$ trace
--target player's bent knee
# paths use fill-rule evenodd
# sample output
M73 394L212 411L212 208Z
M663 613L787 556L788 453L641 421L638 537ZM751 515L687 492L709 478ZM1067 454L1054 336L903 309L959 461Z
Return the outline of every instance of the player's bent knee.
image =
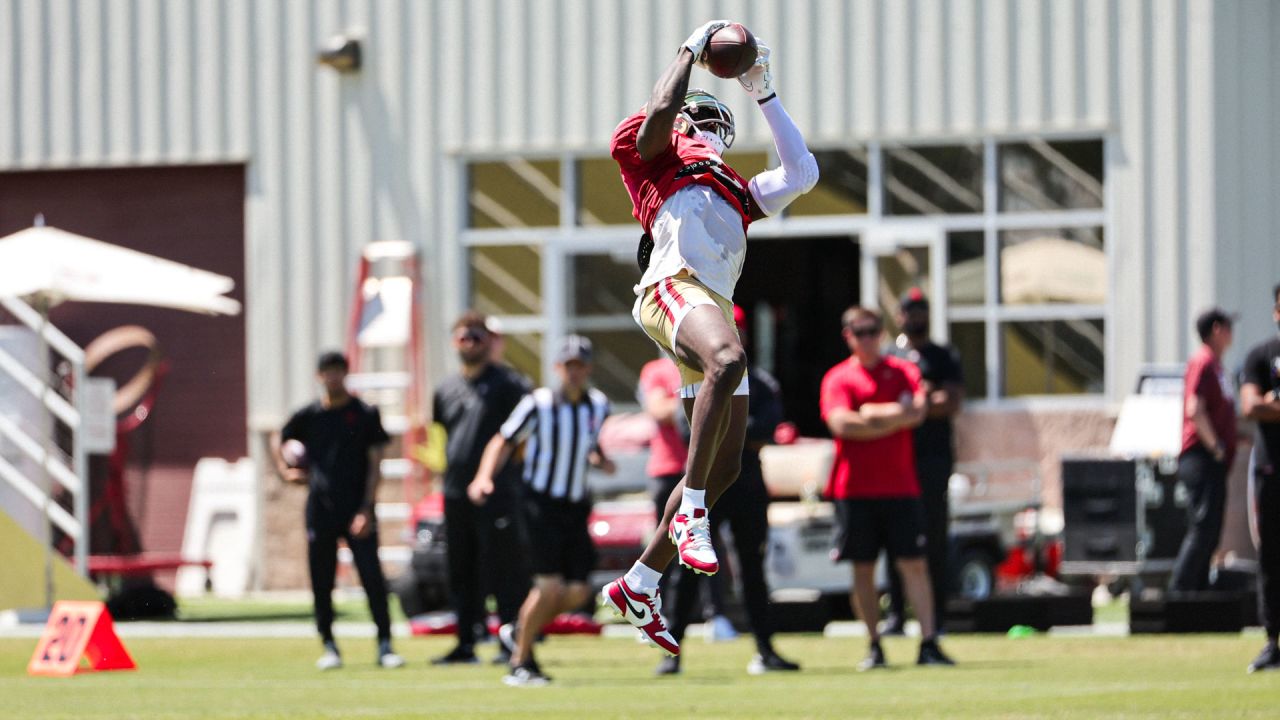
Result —
M731 392L735 389L745 373L747 361L745 352L740 345L725 345L715 352L705 374L707 381L717 388Z

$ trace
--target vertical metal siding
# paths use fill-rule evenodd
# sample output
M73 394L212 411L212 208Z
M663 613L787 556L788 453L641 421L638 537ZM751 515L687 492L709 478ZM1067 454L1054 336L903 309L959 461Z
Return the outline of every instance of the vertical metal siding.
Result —
M470 151L603 151L616 122L647 99L652 83L689 30L705 19L702 8L682 1L564 0L389 1L167 0L0 0L0 38L11 64L0 67L0 96L13 100L0 109L0 169L244 161L249 169L246 217L251 422L265 424L308 395L314 350L341 343L357 249L374 239L408 238L424 248L430 328L437 333L455 311L462 255L454 240L465 202L456 157ZM1249 309L1254 290L1277 265L1276 143L1271 140L1280 13L1268 4L1141 0L726 0L710 6L715 14L741 19L775 47L778 85L790 111L816 147L864 142L1065 130L1107 133L1113 220L1113 385L1127 387L1138 362L1181 360L1190 342L1188 314L1211 300ZM317 45L335 33L356 29L364 35L365 67L357 75L341 76L313 63ZM731 83L699 73L697 82L726 95L740 112L740 144L768 147L768 129ZM436 347L430 361L440 371L447 355Z
M1250 346L1275 331L1270 310L1274 298L1269 293L1280 280L1280 171L1280 143L1276 139L1276 118L1280 110L1280 9L1273 3L1219 3L1214 6L1214 29L1215 91L1212 105L1216 140L1216 184L1208 189L1216 196L1216 243L1205 271L1213 283L1214 299L1226 307L1243 313L1228 361L1229 367L1239 363Z

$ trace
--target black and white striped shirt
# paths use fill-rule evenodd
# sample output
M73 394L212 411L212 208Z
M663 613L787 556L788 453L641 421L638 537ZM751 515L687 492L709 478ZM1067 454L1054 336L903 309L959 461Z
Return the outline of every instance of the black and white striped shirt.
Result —
M590 387L577 403L570 403L559 393L543 386L524 396L500 429L500 433L506 440L516 443L527 441L523 478L528 488L535 493L554 499L578 503L588 502L590 498L586 484L587 457L590 450L596 447L601 426L611 410L604 393Z

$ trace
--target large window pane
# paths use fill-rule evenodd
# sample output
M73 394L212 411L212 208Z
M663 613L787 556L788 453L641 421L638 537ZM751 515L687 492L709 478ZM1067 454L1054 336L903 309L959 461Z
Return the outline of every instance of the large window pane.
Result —
M1010 305L1056 303L1081 304L1105 304L1108 295L1107 264L1102 227L1085 228L1014 230L1001 232L999 240L1000 252L1000 301Z
M570 257L570 274L574 288L572 313L579 315L630 315L635 299L633 288L640 276L639 268L631 257L621 258L610 255L577 255Z
M986 298L985 288L986 282L984 235L981 231L948 232L947 240L948 246L946 283L949 303L953 306L983 304Z
M619 331L599 331L583 332L593 343L593 367L592 384L606 394L614 404L623 403L631 404L636 402L639 373L644 364L658 356L657 346L642 331L628 329Z
M471 248L469 266L470 272L471 306L485 314L508 315L535 315L541 313L541 254L538 247L529 245L513 245L509 246L478 246Z
M530 160L515 157L500 161L472 163L468 169L468 227L482 229L540 227L559 225L559 211L562 198L560 183L560 162L555 160Z
M503 349L502 360L510 365L530 379L536 385L544 385L547 379L542 378L541 367L542 345L542 333L515 333L502 335Z
M884 153L885 174L884 205L886 213L893 215L974 214L983 212L983 153L981 144L954 146L886 146Z
M748 182L755 175L770 168L770 159L768 153L728 150L723 159L729 165Z
M577 212L577 224L584 226L617 225L631 225L635 223L629 196L622 182L618 165L611 157L584 159L577 164L579 204Z
M1012 397L1029 395L1096 394L1104 391L1104 327L1101 319L1063 321L1008 322L1001 325L1004 396Z
M986 350L983 322L951 322L950 327L950 342L960 356L964 380L965 394L968 399L984 399L987 393Z
M1022 143L1008 143L1000 146L1000 198L999 207L1001 211L1042 211L1066 209L1093 209L1103 207L1103 144L1101 140L1051 142L1037 139Z
M927 291L930 286L929 248L921 247L900 247L893 254L876 257L878 281L878 295L876 305L883 318L886 331L889 337L895 337L901 330L897 321L897 315L901 299L911 288L918 288Z
M795 216L835 215L842 214L865 214L867 210L868 184L867 159L865 148L857 148L849 150L814 151L820 171L819 182L810 192L798 198L787 210L788 215Z

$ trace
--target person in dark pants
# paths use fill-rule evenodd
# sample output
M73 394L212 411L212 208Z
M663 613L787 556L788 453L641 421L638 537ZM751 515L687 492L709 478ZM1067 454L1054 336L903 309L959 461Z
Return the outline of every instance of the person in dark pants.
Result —
M731 530L736 551L745 608L758 651L746 668L750 674L800 670L799 665L780 656L772 644L773 626L770 614L769 590L764 570L769 528L767 513L769 498L761 467L760 450L772 441L773 434L784 417L778 382L763 369L748 365L749 397L748 419L740 473L737 480L720 498L711 519L712 537L719 537L726 522ZM681 641L695 613L702 579L683 568L672 568L669 572L673 580L671 590L675 593L671 632L677 642ZM680 655L665 658L658 664L657 675L668 675L680 673ZM745 312L735 304L734 319L740 336L747 342ZM705 580L714 583L718 575Z
M1179 459L1178 478L1189 493L1188 514L1188 529L1175 562L1169 588L1171 592L1199 591L1208 589L1210 563L1221 534L1226 496L1226 477L1235 453L1237 420L1232 390L1220 360L1232 341L1232 318L1218 307L1202 312L1195 324L1203 344L1188 361L1184 379L1184 410L1181 454Z
M342 354L330 351L319 358L317 372L323 391L321 399L296 412L285 425L272 447L278 470L287 481L309 484L305 515L307 529L309 569L314 601L315 622L325 649L316 666L323 671L342 667L342 659L332 633L333 618L332 593L335 579L338 539L343 539L349 547L377 629L379 666L392 669L405 663L392 649L386 583L378 556L378 538L374 506L380 475L381 447L390 440L382 425L379 410L350 395L344 386L349 364Z
M1258 424L1250 462L1250 512L1251 527L1258 550L1258 592L1260 620L1266 632L1267 640L1262 651L1248 667L1248 672L1280 669L1280 648L1277 644L1280 633L1280 335L1276 335L1250 350L1245 362L1241 392L1241 404L1244 415ZM1274 320L1280 328L1280 285L1276 285L1272 293Z
M484 448L530 387L514 369L492 362L491 335L485 315L467 310L453 324L452 341L462 365L461 373L445 379L436 389L433 398L433 422L442 426L447 440L443 486L450 589L457 618L457 646L433 664L475 663L476 625L485 621L484 604L487 589L491 588L502 623L514 622L530 585L520 538L518 468L513 465L498 473L494 495L481 507L468 500L467 489L477 472ZM507 663L507 652L500 650L493 663Z
M949 481L954 468L953 418L959 413L963 396L963 374L958 354L950 347L933 342L930 336L930 307L927 299L919 288L912 288L901 300L898 321L902 331L892 352L916 365L920 372L926 396L926 418L913 432L915 461L925 515L926 557L934 599L935 628L943 629L947 601L951 591L951 573L948 563L950 549L949 530ZM903 634L905 622L905 596L900 575L892 561L888 566L890 610L882 634L893 635Z

